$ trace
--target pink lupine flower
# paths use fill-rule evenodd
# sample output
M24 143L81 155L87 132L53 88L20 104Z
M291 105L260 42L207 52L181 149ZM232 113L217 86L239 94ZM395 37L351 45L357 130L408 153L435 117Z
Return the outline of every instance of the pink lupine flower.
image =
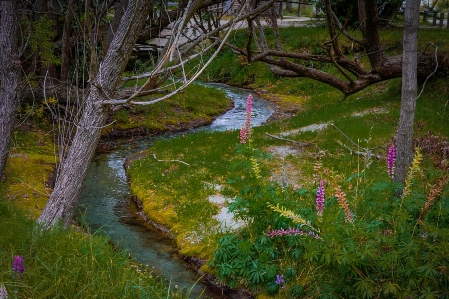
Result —
M317 191L315 206L316 211L318 216L321 217L322 217L324 208L324 195L325 197L324 181L320 179L320 183L318 188Z
M245 126L242 126L241 130L240 131L240 142L241 144L245 144L247 139L247 132Z
M354 221L354 216L350 209L346 199L346 194L341 190L339 186L336 186L335 189L336 192L335 195L337 198L339 204L344 211L345 213L345 221L348 222L353 223Z
M387 158L388 173L390 178L393 178L394 174L395 167L396 153L395 147L393 143L392 143L388 151L388 160Z
M245 124L240 131L240 143L244 144L250 138L251 128L251 122L252 102L252 96L253 95L249 94L247 99L246 108L246 119Z

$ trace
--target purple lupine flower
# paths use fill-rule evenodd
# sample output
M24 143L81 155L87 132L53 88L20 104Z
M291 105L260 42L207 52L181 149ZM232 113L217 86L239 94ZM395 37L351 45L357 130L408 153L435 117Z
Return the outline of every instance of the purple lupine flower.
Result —
M392 143L388 151L388 160L387 158L388 173L390 178L393 178L394 174L395 167L396 153L395 147L393 143Z
M2 283L0 286L0 299L8 299L8 293L6 288Z
M285 281L283 277L283 275L276 274L278 275L276 275L276 279L275 283L280 286L282 285L282 288L285 288Z
M251 126L251 122L252 102L252 96L253 95L249 94L247 99L246 108L246 119L245 124L242 128L240 132L240 143L244 144L250 138Z
M17 274L22 280L22 273L24 272L23 257L19 255L15 256L14 257L13 267L14 273L14 278Z
M319 186L317 190L315 206L316 211L318 216L321 217L322 217L324 208L324 199L325 195L324 182L323 180L320 180Z
M319 239L320 237L312 231L311 230L307 231L295 228L290 228L286 230L284 229L276 230L272 230L268 231L265 233L268 237L272 238L277 236L290 235L297 235L310 236L316 239Z

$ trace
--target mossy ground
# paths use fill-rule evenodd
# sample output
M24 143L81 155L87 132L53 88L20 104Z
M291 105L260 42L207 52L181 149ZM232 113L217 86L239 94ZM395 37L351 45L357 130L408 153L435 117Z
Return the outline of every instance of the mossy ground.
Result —
M48 196L51 191L47 186L48 178L56 163L54 149L54 145L49 134L43 131L35 130L37 131L17 131L13 133L10 148L10 154L5 171L5 177L7 182L0 183L0 196L14 203L25 211L32 219L37 219L46 203Z
M231 103L220 90L203 85L197 84L192 84L180 93L173 96L156 104L145 106L137 105L124 107L117 112L113 117L115 122L112 125L105 128L103 134L107 136L109 132L117 130L125 133L136 128L142 129L143 133L157 134L167 131L179 130L183 128L188 128L192 122L205 124L211 122L213 118L229 109ZM141 99L145 101L154 99L148 96ZM137 82L136 84L143 84L143 82Z

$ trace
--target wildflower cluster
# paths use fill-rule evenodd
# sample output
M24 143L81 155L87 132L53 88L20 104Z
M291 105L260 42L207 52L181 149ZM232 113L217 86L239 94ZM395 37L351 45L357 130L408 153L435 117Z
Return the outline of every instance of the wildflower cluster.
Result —
M283 277L283 275L276 274L278 275L276 275L276 279L275 283L278 285L283 287L281 288L285 288L285 281Z
M252 96L253 95L249 94L247 99L246 108L246 121L244 125L242 127L240 131L240 143L244 144L248 141L250 137L251 127L251 122L252 102Z
M14 256L13 268L14 272L14 276L15 278L17 274L22 280L22 273L24 272L23 257L18 255L16 256Z
M387 160L388 172L390 178L393 178L394 174L396 157L396 150L394 144L392 143L388 151L388 156Z
M325 197L324 181L322 180L320 180L319 186L317 190L316 200L315 203L315 208L318 216L321 217L322 217L324 208L324 195Z
M270 230L265 233L268 237L273 238L279 236L291 235L295 235L310 236L316 239L320 239L320 238L317 234L310 230L308 231L303 230L296 228L290 228L286 230L285 229L275 230Z

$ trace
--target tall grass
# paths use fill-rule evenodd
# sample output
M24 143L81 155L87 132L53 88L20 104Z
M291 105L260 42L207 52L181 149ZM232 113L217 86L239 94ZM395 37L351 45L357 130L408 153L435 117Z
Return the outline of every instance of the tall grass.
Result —
M4 284L11 298L180 298L180 294L168 293L168 284L161 279L152 275L150 271L140 264L133 262L126 252L114 248L105 237L90 234L74 229L65 229L56 227L50 231L41 231L34 221L24 215L22 211L2 199L0 203L0 259L0 283ZM13 257L19 255L23 257L24 271L21 278L13 272Z

